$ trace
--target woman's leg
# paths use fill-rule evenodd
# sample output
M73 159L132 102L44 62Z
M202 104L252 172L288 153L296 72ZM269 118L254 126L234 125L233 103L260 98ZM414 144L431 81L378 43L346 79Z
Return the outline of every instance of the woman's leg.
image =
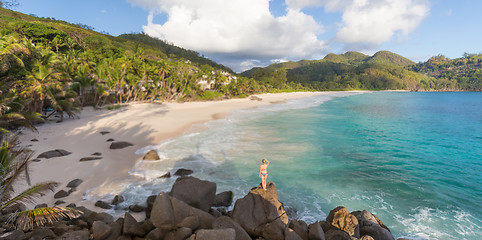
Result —
M262 186L265 191L266 189L266 185L267 175L262 175Z

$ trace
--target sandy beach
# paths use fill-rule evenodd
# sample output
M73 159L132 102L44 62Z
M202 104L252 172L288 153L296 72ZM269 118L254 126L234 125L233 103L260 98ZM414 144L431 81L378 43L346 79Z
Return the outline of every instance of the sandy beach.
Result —
M270 104L283 104L285 100L308 97L323 94L331 94L331 92L305 92L301 93L286 93L257 95L263 100L237 99L232 99L221 101L174 103L134 103L115 110L94 110L90 107L85 107L79 115L80 119L66 119L61 123L50 121L37 127L38 132L24 131L20 138L22 145L26 145L35 152L34 158L44 152L56 149L63 149L73 154L47 159L43 158L36 162L32 162L30 166L30 176L32 184L49 181L55 181L60 183L55 192L49 193L36 201L37 204L46 203L51 207L58 199L54 199L54 194L62 189L68 191L67 184L73 179L82 179L83 183L73 192L69 196L59 199L66 202L62 206L73 203L93 209L102 210L93 206L95 204L83 199L85 192L113 180L128 176L128 173L137 161L141 160L143 156L136 155L135 151L148 145L157 144L161 141L179 136L188 131L193 124L206 122L212 120L226 117L232 110L255 107ZM110 144L109 139L117 141L129 141L133 146L114 150L109 148ZM86 157L93 157L94 152L101 155L102 159L80 162L79 159ZM19 185L16 189L21 190L26 185ZM103 135L102 131L109 132Z

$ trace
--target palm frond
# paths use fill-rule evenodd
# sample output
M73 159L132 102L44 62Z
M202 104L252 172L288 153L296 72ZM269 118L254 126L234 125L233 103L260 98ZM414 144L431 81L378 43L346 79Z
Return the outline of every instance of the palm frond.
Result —
M23 148L18 151L18 152L14 154L15 161L10 164L3 173L2 178L0 184L2 188L0 192L2 203L4 199L10 199L10 193L13 191L10 187L13 183L21 174L24 170L27 174L28 177L28 173L27 173L29 161L33 157L33 152L28 152ZM27 179L27 183L30 185L29 179Z
M23 202L29 202L33 203L34 202L34 198L45 195L44 194L44 192L49 191L54 191L54 188L59 184L55 182L48 182L44 183L41 183L34 186L28 189L4 203L1 205L0 210L16 203Z
M73 219L79 217L83 212L75 209L63 207L44 207L46 208L41 208L29 210L11 214L7 222L12 222L16 221L16 225L18 229L27 230L32 229L36 226L42 226L48 223L52 223L60 220L64 218L68 218Z

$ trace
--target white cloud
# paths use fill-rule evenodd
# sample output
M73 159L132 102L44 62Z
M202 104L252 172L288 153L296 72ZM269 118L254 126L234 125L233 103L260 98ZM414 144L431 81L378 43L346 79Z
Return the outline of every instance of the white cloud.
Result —
M390 40L394 35L399 34L406 36L418 26L423 19L428 15L429 11L428 4L424 1L402 0L353 0L351 4L344 9L342 19L342 26L337 35L337 40L346 44L351 49L367 49L379 47L383 43Z
M314 18L296 9L287 8L284 16L274 17L269 10L269 0L162 0L129 0L133 3L150 10L148 24L143 27L144 31L149 35L163 39L185 48L195 50L207 55L213 55L236 58L243 56L243 62L247 59L259 59L263 61L282 58L297 59L311 58L322 55L324 48L324 43L317 37L322 31L322 26L316 22ZM168 14L168 20L164 23L156 23L154 16L160 13ZM238 66L229 66L239 70L243 70L240 63Z
M373 51L378 49L382 43L392 40L394 36L405 37L418 26L429 13L429 5L428 0L285 0L286 14L275 18L269 10L269 0L128 0L132 3L141 6L150 11L148 18L148 24L143 27L144 31L149 35L163 39L185 48L198 51L236 70L243 70L248 66L272 62L276 59L287 59L292 60L316 58L329 51L326 42L330 42L333 47L340 47L346 50ZM321 24L312 16L305 14L303 10L310 7L320 8L318 15L323 14L323 10L327 12L341 12L341 18L335 26L336 36L332 39L321 40L319 36L323 31ZM167 14L167 21L163 23L154 21L157 14Z

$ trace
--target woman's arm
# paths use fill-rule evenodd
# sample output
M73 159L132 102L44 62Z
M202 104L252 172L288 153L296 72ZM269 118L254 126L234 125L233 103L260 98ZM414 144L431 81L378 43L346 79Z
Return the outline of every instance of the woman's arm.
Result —
M267 167L270 163L269 160L266 159L267 165Z

